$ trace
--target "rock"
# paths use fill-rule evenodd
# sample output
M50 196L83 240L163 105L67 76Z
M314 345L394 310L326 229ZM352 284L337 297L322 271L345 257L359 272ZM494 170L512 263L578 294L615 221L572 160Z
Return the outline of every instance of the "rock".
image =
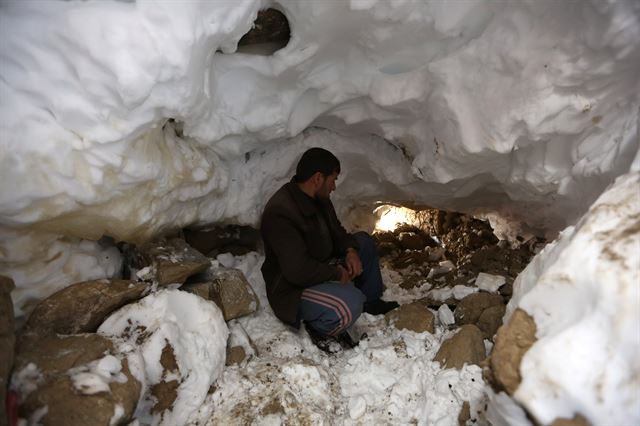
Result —
M523 356L536 341L536 325L532 317L527 313L520 309L516 309L510 319L508 323L503 326L499 329L495 338L495 344L489 361L490 373L490 379L496 391L506 391L509 395L513 395L521 382L520 365Z
M491 306L500 305L504 302L501 295L482 292L478 292L469 295L460 301L455 310L454 315L456 319L456 323L461 325L468 324L475 324L484 310Z
M427 277L429 279L433 278L436 279L451 272L455 269L455 265L449 260L439 262L438 266L431 269Z
M445 253L445 249L442 247L437 246L439 247L434 247L429 250L428 260L433 262L443 260L444 258Z
M392 232L386 231L377 231L372 234L372 238L378 243L386 242L390 243L397 244L397 239L396 235Z
M513 285L509 283L502 285L498 290L501 295L506 298L511 298L511 297L513 293Z
M211 295L211 291L212 283L210 282L200 282L198 283L189 283L183 284L180 288L180 290L188 292L196 295L204 299L214 301Z
M403 289L411 289L423 286L423 285L428 283L423 275L415 275L405 275L402 282L398 285Z
M229 349L232 349L237 346L242 347L245 360L246 359L258 355L258 349L242 325L237 320L232 320L227 323L229 330L229 335L227 343L227 356L229 356Z
M192 247L201 253L210 257L214 257L220 253L231 253L234 255L240 255L257 250L258 242L260 239L259 231L249 226L228 225L226 226L217 226L199 229L183 229L186 242Z
M65 336L52 334L42 335L24 334L20 336L16 353L16 371L23 368L29 363L35 363L39 369L46 373L58 373L90 362L100 358L106 353L114 351L113 343L109 339L97 334L88 333Z
M458 418L458 425L461 426L465 426L468 420L470 420L471 416L470 409L470 405L468 401L464 401L460 412Z
M246 356L245 349L241 346L234 346L227 349L226 362L226 366L235 365L239 365L245 360Z
M55 293L39 303L31 314L24 328L24 333L43 335L55 333L60 334L73 334L95 332L104 319L112 312L129 303L140 299L148 289L148 283L138 283L126 280L96 280L74 284Z
M193 284L187 284L180 288L199 295L202 297L207 293L203 286L208 286L209 290L207 299L215 302L222 311L225 321L244 316L255 312L259 306L259 301L253 290L241 271L236 269L223 268L215 269L211 268L205 273L197 276L200 279L207 280L203 283Z
M290 29L288 21L285 15L277 9L271 8L259 11L256 19L250 31L243 36L238 43L239 47L252 44L267 43L271 43L282 44L282 47L286 46L290 38Z
M14 318L13 305L10 292L15 288L13 280L11 278L0 275L0 349L0 380L0 405L4 407L9 379L13 365L15 344L15 336L14 329L15 325ZM0 417L0 425L5 424L4 408Z
M475 325L469 324L462 326L454 336L443 342L433 361L438 361L445 368L452 368L461 369L466 364L474 364L479 365L485 358L485 348L482 333Z
M434 333L434 327L435 317L431 311L422 303L418 301L408 304L402 305L398 308L391 311L385 314L385 319L396 328L400 330L405 329L420 333L427 331L430 333Z
M162 239L147 243L135 250L134 254L130 255L133 269L139 270L139 278L155 281L161 286L172 284L182 284L191 276L206 270L211 264L210 259L191 247L183 240L179 238L174 238L167 240Z
M401 253L397 258L393 260L393 267L397 269L402 269L406 268L410 266L414 266L429 263L429 252L425 251L411 251Z
M40 337L28 336L20 340L16 361L15 373L32 363L40 373L39 381L30 384L36 388L27 393L28 387L15 382L21 381L14 376L14 385L23 390L21 397L23 401L19 408L21 417L29 419L29 423L40 423L44 425L104 425L128 423L133 416L141 391L141 385L131 374L126 360L121 361L113 353L114 349L111 340L96 334L83 334L71 336L61 336L51 335ZM111 374L109 378L104 379L105 365L112 367L107 370Z
M408 250L423 250L426 245L426 241L422 235L410 232L401 232L398 237L400 245L403 249Z
M380 257L386 256L391 254L395 252L398 248L396 244L394 243L386 242L382 242L377 245L377 252Z
M504 317L506 309L506 305L494 305L484 310L480 316L476 324L483 333L484 338L491 340L499 328L502 324L502 318Z

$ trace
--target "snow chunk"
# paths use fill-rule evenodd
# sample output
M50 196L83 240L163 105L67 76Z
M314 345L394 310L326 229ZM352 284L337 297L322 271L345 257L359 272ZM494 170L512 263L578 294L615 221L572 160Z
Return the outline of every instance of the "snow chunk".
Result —
M82 366L71 369L68 373L70 376L74 386L80 393L88 395L104 392L110 392L110 382L126 383L127 377L121 372L122 368L121 361L113 355L107 355L105 357Z
M172 410L161 413L151 414L150 410L155 403L147 392L139 405L135 416L145 423L162 424L186 424L191 414L195 412L204 400L211 384L218 378L224 367L228 330L220 310L215 304L188 293L177 290L162 290L124 307L110 316L100 327L98 332L104 335L122 337L121 350L129 353L129 366L133 374L147 389L163 380L169 381L178 378L180 383ZM163 350L168 343L171 347L178 367L178 372L165 372L160 361Z
M446 326L454 324L455 322L454 314L446 304L442 304L438 309L437 313L440 323Z
M502 276L489 274L480 272L475 281L475 285L480 289L492 293L496 293L501 286L506 283L506 278Z
M35 363L29 363L22 369L13 373L11 379L11 389L16 391L22 398L26 398L28 394L37 389L39 385L44 379L43 375Z
M640 371L640 264L638 253L640 245L640 196L640 172L635 172L620 177L594 204L575 227L566 229L557 241L540 252L514 282L514 297L508 305L508 317L517 306L532 315L537 325L537 341L525 355L520 366L522 381L514 396L541 424L547 424L559 417L570 418L579 413L593 424L640 424L640 408L637 397L640 388L636 372Z

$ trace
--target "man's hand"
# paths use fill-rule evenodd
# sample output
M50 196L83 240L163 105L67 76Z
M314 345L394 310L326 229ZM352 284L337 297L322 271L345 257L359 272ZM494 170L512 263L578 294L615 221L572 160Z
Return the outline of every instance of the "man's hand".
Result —
M347 271L351 280L358 276L362 273L362 264L358 254L356 250L352 248L348 248L345 260Z
M340 282L343 283L347 283L351 281L351 278L349 273L346 268L340 265L337 265L338 269L339 269L341 274L340 278Z

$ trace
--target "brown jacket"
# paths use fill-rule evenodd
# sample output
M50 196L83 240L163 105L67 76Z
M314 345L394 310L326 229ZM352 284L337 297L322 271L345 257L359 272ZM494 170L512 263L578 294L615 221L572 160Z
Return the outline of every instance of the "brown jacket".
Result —
M357 241L340 225L331 201L318 201L308 196L293 182L289 182L279 189L267 203L262 216L261 231L265 247L265 261L262 266L262 272L265 282L269 302L277 317L284 322L298 326L297 314L300 298L304 288L325 282L340 279L340 272L337 267L328 263L331 259L344 256L348 247L358 248Z

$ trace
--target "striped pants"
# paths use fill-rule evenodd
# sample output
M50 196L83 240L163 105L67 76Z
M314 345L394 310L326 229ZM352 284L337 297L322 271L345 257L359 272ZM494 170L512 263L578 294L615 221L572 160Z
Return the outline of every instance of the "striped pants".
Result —
M364 303L378 299L382 294L383 287L378 258L373 240L366 232L359 232L354 235L360 247L358 251L363 267L363 273L351 283L327 282L306 288L302 294L299 309L299 318L320 334L332 336L339 334L355 322L362 312Z

